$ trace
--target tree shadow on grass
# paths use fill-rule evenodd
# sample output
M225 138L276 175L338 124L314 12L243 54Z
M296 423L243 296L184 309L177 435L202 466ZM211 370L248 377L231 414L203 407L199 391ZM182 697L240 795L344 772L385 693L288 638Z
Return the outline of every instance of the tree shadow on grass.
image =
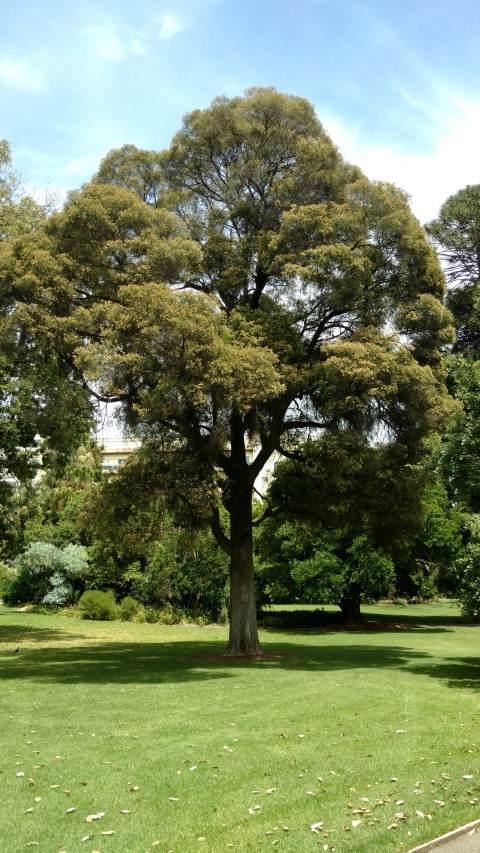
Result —
M82 634L32 625L0 626L0 639L9 641L9 647L0 652L0 679L20 679L43 683L85 684L152 684L194 682L240 677L244 669L300 671L322 674L333 671L372 669L389 671L400 670L445 681L448 686L476 690L480 687L480 657L448 658L440 662L427 652L413 650L402 645L358 644L355 633L351 635L351 642L341 644L329 643L316 646L294 641L297 632L291 631L292 642L266 638L265 647L269 655L266 659L249 660L224 657L224 641L208 639L187 641L134 643L115 641L93 642ZM426 634L450 629L438 627L421 629ZM20 645L19 654L13 654L12 643ZM406 640L409 633L399 628ZM330 635L322 630L323 641Z
M445 680L449 687L458 687L478 691L480 688L480 657L457 658L447 658L444 663L434 664L427 666L419 665L415 664L411 669L412 672L431 677L440 680Z
M67 647L26 648L14 657L11 653L0 658L0 679L29 679L33 681L67 683L118 683L144 684L200 681L214 679L232 678L238 676L246 669L301 671L323 674L330 671L372 668L390 670L402 668L416 662L427 662L429 654L394 646L380 647L376 645L360 646L355 645L341 646L332 645L315 647L298 644L275 644L275 654L264 659L247 660L222 656L224 645L218 641L165 643L136 643L110 642Z
M12 625L0 625L0 644L8 643L18 645L25 643L31 644L34 643L38 644L55 641L80 639L84 639L83 635L59 629L45 628L33 625L24 625L14 624Z

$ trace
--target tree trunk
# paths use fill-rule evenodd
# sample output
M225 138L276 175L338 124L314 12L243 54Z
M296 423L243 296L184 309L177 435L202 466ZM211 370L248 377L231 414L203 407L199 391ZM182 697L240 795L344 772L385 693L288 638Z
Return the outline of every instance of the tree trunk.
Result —
M250 542L244 541L233 548L230 571L230 628L227 655L259 655L263 654L258 635L254 586L253 557L253 548L251 544L251 530L250 533Z
M253 492L248 464L246 463L243 429L234 429L238 425L233 418L232 437L232 474L229 485L228 509L230 516L230 630L227 655L259 655L263 654L258 635L254 584L252 514L252 504Z
M339 604L342 614L344 622L351 623L357 622L361 619L360 604L360 593L350 589L342 598Z

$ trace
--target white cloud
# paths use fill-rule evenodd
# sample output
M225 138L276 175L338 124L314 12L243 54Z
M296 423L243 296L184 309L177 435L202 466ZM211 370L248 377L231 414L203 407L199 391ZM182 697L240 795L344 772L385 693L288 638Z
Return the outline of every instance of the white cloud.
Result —
M58 175L78 176L83 179L85 174L91 174L98 168L100 161L102 155L97 154L82 158L77 158L70 161L56 170Z
M139 34L139 35L134 36L129 47L131 53L135 55L145 55L147 52L147 48L145 43L145 39L143 35Z
M108 61L121 61L125 59L130 55L134 55L139 56L147 53L146 36L141 32L128 30L120 35L116 29L114 24L107 22L100 25L91 27L86 30L80 31L89 39L91 50L98 56Z
M124 48L117 34L114 29L110 24L107 23L102 25L90 28L83 32L91 39L92 50L99 56L104 59L112 61L118 61L123 59L125 54Z
M167 40L177 33L183 30L186 27L178 21L172 14L168 12L163 17L158 19L157 22L159 26L158 37L163 40Z
M404 152L391 145L376 146L361 139L359 133L348 128L343 121L335 117L323 121L326 130L347 160L360 166L369 179L386 181L396 184L409 194L413 211L422 224L436 217L442 203L451 195L468 184L480 183L480 159L478 155L478 134L480 126L480 103L459 100L455 109L449 116L444 115L443 128L435 128L435 140L428 152Z
M24 92L38 92L46 89L46 82L45 75L42 69L25 59L15 59L4 57L0 59L0 82L9 87L12 87Z

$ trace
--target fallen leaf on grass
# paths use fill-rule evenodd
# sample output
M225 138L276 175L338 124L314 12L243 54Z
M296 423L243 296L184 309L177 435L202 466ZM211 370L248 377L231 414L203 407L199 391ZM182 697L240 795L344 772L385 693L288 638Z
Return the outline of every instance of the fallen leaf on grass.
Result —
M23 772L17 772L16 775L18 777L24 777L25 775L25 773Z
M310 827L311 831L317 834L319 834L319 829L323 828L324 822L322 821L318 821L320 822L313 823Z
M129 814L131 813L130 810L127 809L124 809L120 810L120 813L123 814Z
M70 807L72 808L68 808L66 812L67 814L72 813L76 811L76 808L74 807Z
M139 790L139 786L132 786L128 788L129 791L134 792L138 791Z
M33 813L34 809L31 807L29 808L25 811L26 814Z
M103 836L111 836L115 834L115 831L111 830L109 831L102 831L101 834Z
M353 820L351 823L353 828L356 828L361 825L361 820Z
M464 780L469 780L473 778L473 775L468 774L466 774L462 776Z
M175 797L168 797L169 801L176 802L180 801L179 800L179 798Z
M100 820L101 819L105 816L105 812L98 812L100 813L88 815L85 819L85 822L90 823L96 820Z

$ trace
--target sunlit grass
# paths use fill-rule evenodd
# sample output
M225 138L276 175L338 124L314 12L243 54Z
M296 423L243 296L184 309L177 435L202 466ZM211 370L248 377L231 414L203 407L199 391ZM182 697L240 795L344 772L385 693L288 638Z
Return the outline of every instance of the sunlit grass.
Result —
M125 851L129 853L249 850L315 851L334 848L340 853L397 853L479 816L480 776L479 630L475 627L430 624L419 611L424 627L391 628L406 609L386 610L390 627L384 631L284 633L270 630L261 634L265 650L283 655L263 661L233 661L219 657L226 644L227 629L87 622L0 609L2 745L0 763L2 789L0 835L5 853L28 849L56 853ZM103 812L103 818L87 823L85 817ZM317 834L309 827L322 821Z

